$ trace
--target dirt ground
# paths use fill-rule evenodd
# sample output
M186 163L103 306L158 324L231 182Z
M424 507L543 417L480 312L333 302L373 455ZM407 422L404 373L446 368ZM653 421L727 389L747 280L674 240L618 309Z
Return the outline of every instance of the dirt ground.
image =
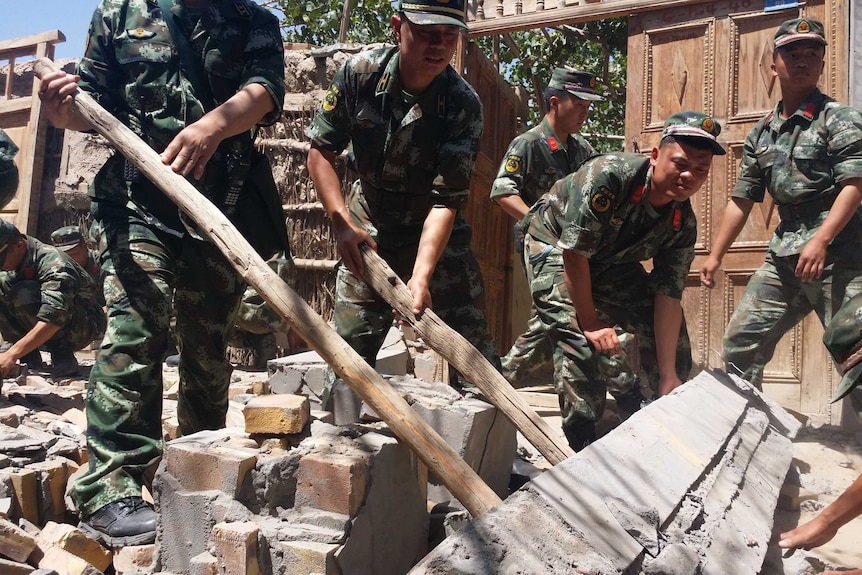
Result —
M789 473L785 486L794 482L797 474L802 496L810 495L811 499L805 500L794 510L781 505L776 512L774 533L777 535L813 518L825 507L839 496L862 472L862 436L843 432L833 427L826 426L818 428L804 428L794 441L794 464ZM764 568L763 575L794 575L801 572L797 565L808 556L818 559L831 568L862 568L862 516L844 526L831 542L810 551L783 552L784 557L780 565L774 562L774 552ZM816 561L807 560L811 565L816 565Z

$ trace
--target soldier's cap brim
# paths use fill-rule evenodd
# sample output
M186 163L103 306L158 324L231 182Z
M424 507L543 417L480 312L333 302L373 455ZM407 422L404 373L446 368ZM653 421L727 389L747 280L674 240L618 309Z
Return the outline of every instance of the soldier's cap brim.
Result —
M601 95L591 92L584 91L579 89L565 89L568 93L579 98L583 100L590 101L600 101L604 99Z
M421 26L428 25L447 25L456 26L465 29L469 28L463 20L454 16L449 16L442 14L432 14L425 12L417 12L404 9L403 14L412 24Z
M774 41L774 48L779 48L798 41L808 40L813 41L824 46L828 45L828 42L819 34L811 32L812 33L805 33L785 34Z
M862 362L860 362L855 365L845 372L839 385L830 402L834 403L842 399L855 389L859 384L862 377Z
M663 132L661 137L670 136L688 138L699 138L707 140L709 143L714 155L726 155L726 150L720 145L712 134L694 126L681 124L667 127Z
M82 242L78 241L76 241L72 243L65 243L58 245L55 244L54 247L61 251L66 252L72 249Z

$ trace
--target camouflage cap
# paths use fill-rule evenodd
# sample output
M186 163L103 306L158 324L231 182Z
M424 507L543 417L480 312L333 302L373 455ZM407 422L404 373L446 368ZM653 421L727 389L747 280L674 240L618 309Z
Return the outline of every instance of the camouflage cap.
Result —
M858 294L845 303L833 317L827 327L823 337L824 343L837 365L838 370L842 373L843 377L831 401L836 402L851 392L859 383L862 376L862 294Z
M403 12L410 22L417 25L449 25L461 27L466 29L466 0L401 0L397 8L398 12Z
M788 20L782 23L776 31L774 37L774 47L779 48L796 41L809 40L816 42L825 46L827 42L825 38L824 26L820 21L808 18L797 18Z
M714 155L725 155L726 151L716 140L721 131L721 125L709 115L694 111L684 111L671 115L665 122L662 137L669 136L689 138L699 138L708 140Z
M558 67L553 70L548 87L560 90L564 90L573 95L584 100L593 101L599 101L603 99L600 95L596 94L595 89L596 80L594 75L587 72L578 71L568 67Z
M0 128L0 208L5 207L13 198L17 190L19 179L18 168L14 162L14 158L18 151L18 147L6 133Z
M13 224L3 219L0 219L0 245L5 245L13 242L23 235Z
M73 226L75 225L62 227L52 232L51 239L53 246L63 251L67 251L73 248L83 241L83 238L79 226Z

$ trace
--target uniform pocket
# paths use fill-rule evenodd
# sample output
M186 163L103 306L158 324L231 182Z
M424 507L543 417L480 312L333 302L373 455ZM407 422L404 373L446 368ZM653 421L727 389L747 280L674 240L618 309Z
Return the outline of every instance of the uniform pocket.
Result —
M823 146L807 145L798 145L793 150L793 159L796 169L804 175L809 180L816 181L826 176L831 175L831 168L827 160L828 156L827 150Z

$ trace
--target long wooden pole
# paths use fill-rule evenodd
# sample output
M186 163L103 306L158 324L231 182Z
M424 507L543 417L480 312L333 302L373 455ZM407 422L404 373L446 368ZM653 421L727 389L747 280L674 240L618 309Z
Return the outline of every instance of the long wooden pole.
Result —
M303 299L279 278L219 209L207 199L190 183L161 162L159 155L85 92L78 90L73 96L73 106L81 116L156 185L194 221L202 232L218 247L238 272L322 357L381 417L401 440L405 442L473 516L478 516L502 502L494 492L432 427L416 415L403 398L312 310ZM35 72L40 78L47 73L59 70L48 58L39 58L35 64Z
M366 245L362 251L365 268L363 279L411 324L430 347L439 353L483 392L486 396L539 451L553 466L575 454L559 434L553 432L550 427L511 386L506 380L471 343L441 320L432 310L426 309L417 317L411 312L412 296L406 285L378 254Z

